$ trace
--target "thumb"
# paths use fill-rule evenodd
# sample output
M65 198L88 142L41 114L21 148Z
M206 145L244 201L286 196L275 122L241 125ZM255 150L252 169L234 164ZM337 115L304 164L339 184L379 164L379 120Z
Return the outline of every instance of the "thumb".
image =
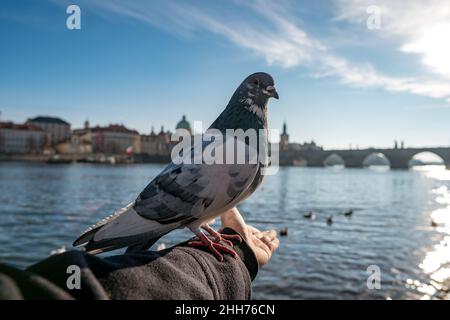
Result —
M239 212L237 208L233 208L227 211L221 215L221 219L222 227L227 226L239 224L244 224L243 218L242 217Z
M221 220L222 224L221 229L228 227L234 230L239 233L243 236L246 234L246 225L244 220L237 208L232 208L226 212L221 215Z

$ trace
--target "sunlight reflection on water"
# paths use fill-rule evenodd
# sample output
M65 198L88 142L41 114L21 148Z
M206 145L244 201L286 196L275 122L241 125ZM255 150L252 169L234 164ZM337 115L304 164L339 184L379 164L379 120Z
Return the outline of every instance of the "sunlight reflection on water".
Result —
M446 170L446 167L443 165L428 165L424 166L416 166L412 168L413 170L417 171L421 171L425 173L428 178L431 178L436 179L442 181L450 181L450 170Z
M417 280L407 279L406 283L406 287L410 289L417 289L417 291L424 294L421 299L426 300L431 299L444 292L448 293L450 278L450 190L445 186L441 186L432 190L432 193L436 195L435 201L439 204L447 206L434 210L430 215L432 226L435 226L437 232L444 236L439 243L435 244L422 261L419 266L424 272L429 275L430 279L429 283L422 283ZM450 171L445 169L445 166L424 166L419 168L414 167L413 169L419 171L423 171L427 177L443 181L450 181ZM441 296L438 298L446 298Z

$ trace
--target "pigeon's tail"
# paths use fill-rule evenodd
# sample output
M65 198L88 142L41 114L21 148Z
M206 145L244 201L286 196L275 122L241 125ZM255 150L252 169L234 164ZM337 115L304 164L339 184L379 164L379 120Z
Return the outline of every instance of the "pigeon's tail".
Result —
M98 222L84 232L79 238L74 241L73 246L85 245L84 247L87 253L96 254L125 247L131 248L128 252L133 252L137 249L143 250L150 247L161 237L167 233L181 226L181 223L161 224L156 221L143 218L137 213L133 207L134 203L130 204L114 213L110 216Z
M93 239L94 236L96 232L97 232L103 227L107 224L111 222L132 208L134 204L134 202L118 210L109 216L108 216L91 226L86 230L73 242L73 246L78 246L88 242Z

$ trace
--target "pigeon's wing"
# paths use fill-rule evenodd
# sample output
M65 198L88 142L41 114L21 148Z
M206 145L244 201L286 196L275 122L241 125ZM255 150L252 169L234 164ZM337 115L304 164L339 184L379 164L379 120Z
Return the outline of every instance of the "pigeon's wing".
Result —
M142 217L157 221L163 224L182 221L186 224L214 213L219 214L231 207L235 206L238 199L247 189L253 181L259 169L257 150L233 136L225 136L225 142L214 146L215 155L222 154L224 158L232 159L231 163L217 163L211 164L205 163L195 164L198 159L198 150L194 156L194 164L183 163L170 165L144 189L135 202L135 209ZM245 155L245 161L237 161L239 152ZM231 148L236 151L234 157L229 157ZM203 150L207 153L208 144L203 143Z
M171 163L143 190L134 203L122 210L120 214L113 216L110 221L81 236L75 243L89 242L85 249L91 252L99 252L141 243L158 238L174 229L182 227L192 223L211 219L238 204L243 195L248 195L248 189L258 172L259 168L258 158L256 150L234 137L225 139L225 143L215 146L216 153L223 153L231 148L235 148L245 155L246 163L234 161L230 164L210 164L204 163L196 164L200 155L192 154L193 150L203 150L193 147L189 156L194 156L193 164L187 164L186 160L178 164ZM207 147L209 143L202 143L203 147Z

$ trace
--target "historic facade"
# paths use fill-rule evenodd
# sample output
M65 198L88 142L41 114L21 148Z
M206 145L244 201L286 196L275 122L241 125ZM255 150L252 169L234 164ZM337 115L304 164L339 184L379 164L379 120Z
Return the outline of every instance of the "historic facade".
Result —
M97 126L90 129L92 148L93 153L120 154L129 153L130 147L132 152L140 153L140 141L139 133L135 130L129 129L122 125L116 124L111 124L111 125L104 127Z
M89 122L86 120L84 127L85 128L73 130L71 141L71 145L72 153L77 153L81 154L94 153L114 154L141 153L141 143L139 133L135 130L129 129L120 124L111 124L108 126L101 127L101 126L90 127Z
M164 126L157 134L152 128L150 134L139 134L136 130L130 129L121 124L111 124L107 126L99 126L91 127L89 121L85 121L83 128L70 130L70 124L58 118L48 117L37 117L29 120L24 124L14 124L10 122L0 122L0 152L13 154L18 153L31 154L36 153L69 155L83 158L92 155L114 155L133 156L133 161L154 162L165 162L170 161L170 157L173 146L178 142L171 142L172 132L164 130ZM176 129L183 129L192 134L191 126L184 115L176 125Z
M39 154L43 152L44 146L46 139L46 133L39 127L29 123L21 124L17 124L10 122L0 122L0 152L7 154Z
M175 142L172 142L171 139L172 132L163 130L165 129L162 126L160 132L156 135L152 127L151 133L148 135L141 135L141 153L145 155L159 157L159 159L167 159L170 155ZM175 130L182 129L187 130L192 135L192 128L185 115L183 115L181 120L177 124Z
M46 142L47 146L54 146L59 143L70 140L71 132L71 127L69 123L59 118L55 117L39 116L34 118L28 119L27 124L31 124L36 126L40 128L47 133L47 140Z
M146 134L140 136L141 146L141 154L160 156L166 156L170 155L171 147L171 140L170 142L171 132L169 131L164 131L164 127L162 125L160 132L156 135L152 127L151 133L148 135L144 135Z

